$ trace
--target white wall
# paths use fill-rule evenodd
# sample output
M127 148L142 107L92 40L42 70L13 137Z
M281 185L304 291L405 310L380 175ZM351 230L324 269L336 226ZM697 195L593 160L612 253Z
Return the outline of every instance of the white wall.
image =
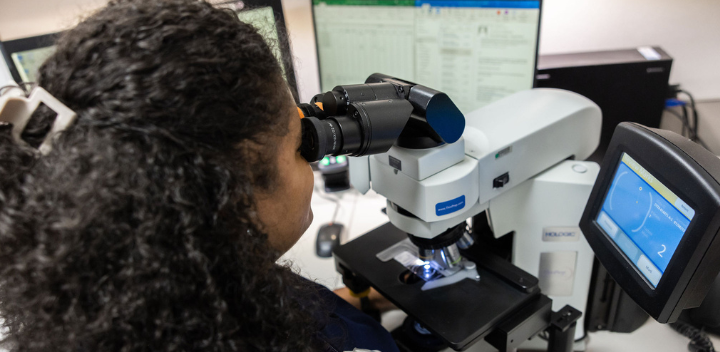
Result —
M319 75L313 23L312 21L311 0L282 0L284 14L287 26L289 31L292 51L295 58L294 62L299 93L301 102L307 102L316 94L320 92Z
M671 83L680 83L700 100L720 99L720 0L543 0L543 15L541 29L540 54L547 54L627 48L649 45L659 45L675 59L670 77ZM310 7L310 0L283 0L287 23L290 30L294 53L299 61L298 80L302 82L301 97L306 101L319 90L317 67Z
M720 99L720 1L716 0L544 0L540 49L541 54L613 49L653 45L659 45L674 58L670 79L672 83L680 83L699 99Z
M105 4L109 0L0 0L0 40L8 40L56 32L72 27L83 16Z
M624 48L648 45L660 45L675 59L671 75L671 82L680 83L700 100L720 99L720 0L544 0L541 34L540 53L544 54ZM58 31L72 26L80 16L104 4L107 0L0 0L0 38L6 40ZM316 53L310 6L311 0L282 0L286 18L291 37L301 98L305 102L319 91Z

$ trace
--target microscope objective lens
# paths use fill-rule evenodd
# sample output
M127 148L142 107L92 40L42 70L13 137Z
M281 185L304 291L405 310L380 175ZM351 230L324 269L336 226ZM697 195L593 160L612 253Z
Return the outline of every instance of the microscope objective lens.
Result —
M452 268L456 266L460 262L462 258L456 245L454 244L449 246L441 249L440 256L443 262L447 268Z

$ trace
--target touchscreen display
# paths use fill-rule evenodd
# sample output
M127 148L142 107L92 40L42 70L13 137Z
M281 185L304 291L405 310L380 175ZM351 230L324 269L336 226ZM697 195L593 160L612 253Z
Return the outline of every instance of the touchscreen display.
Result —
M622 158L596 220L598 224L617 245L651 284L654 289L660 280L670 260L695 214L695 210L682 200L627 154L623 153Z

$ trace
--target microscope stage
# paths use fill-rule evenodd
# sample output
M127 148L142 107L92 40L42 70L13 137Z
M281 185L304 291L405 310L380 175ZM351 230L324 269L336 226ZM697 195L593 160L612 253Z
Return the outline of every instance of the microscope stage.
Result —
M334 255L338 269L346 270L367 281L379 292L437 336L443 339L453 348L459 350L466 348L481 338L485 337L505 319L528 304L540 295L536 278L489 253L478 253L483 244L478 243L467 251L462 252L464 257L475 262L481 278L479 282L467 279L452 285L425 291L420 290L425 281L420 280L410 284L403 283L400 278L408 270L394 259L384 263L377 258L376 254L407 238L407 234L387 223L352 241L335 249Z

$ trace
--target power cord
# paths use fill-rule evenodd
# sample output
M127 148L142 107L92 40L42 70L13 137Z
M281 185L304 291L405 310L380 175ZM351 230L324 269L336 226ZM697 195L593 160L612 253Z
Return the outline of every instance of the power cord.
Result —
M693 112L693 122L694 120L693 129L694 129L693 134L697 139L698 137L698 115L694 98L690 93L684 90L678 88L678 92L687 95L689 98L691 103L691 107ZM686 108L683 108L685 116L687 116L687 112Z
M2 95L4 90L17 89L21 89L26 97L27 96L28 96L31 91L37 86L37 83L33 82L22 82L16 85L7 85L0 87L0 95Z
M698 128L699 120L695 100L691 93L679 88L679 85L670 85L668 93L668 98L666 101L666 111L678 118L682 124L682 130L681 134L709 150L707 145L698 135ZM684 94L690 99L689 107L692 111L692 123L689 121L691 116L688 112L688 102L678 99L678 94ZM680 107L683 113L681 114L672 108Z
M671 328L690 339L688 346L688 351L693 352L715 352L715 350L712 342L706 333L700 329L682 321L677 321L677 322L669 324Z

